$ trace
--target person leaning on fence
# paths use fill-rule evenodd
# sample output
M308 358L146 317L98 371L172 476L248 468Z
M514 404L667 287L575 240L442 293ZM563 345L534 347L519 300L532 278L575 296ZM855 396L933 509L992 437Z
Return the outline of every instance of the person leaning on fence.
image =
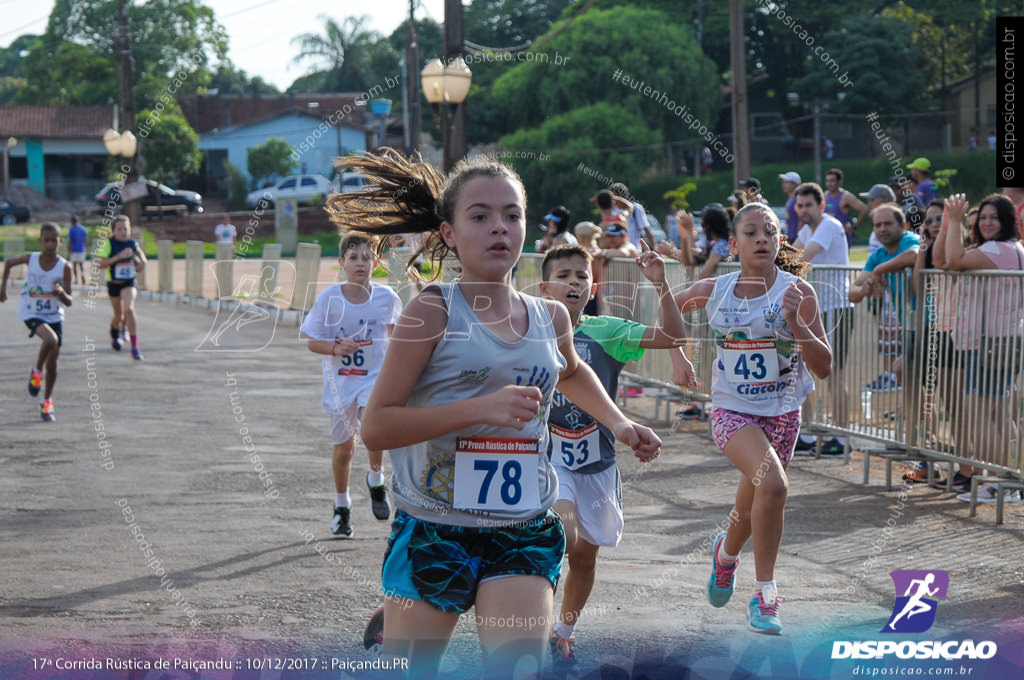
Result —
M849 278L846 270L821 270L812 273L811 284L818 296L823 323L833 350L833 372L830 384L832 413L835 426L845 429L849 424L849 404L843 372L845 368L853 326L852 304L848 300ZM809 181L798 186L794 193L796 210L802 227L793 246L801 251L800 259L813 265L849 266L849 251L845 231L842 224L834 217L825 213L824 193L818 184ZM833 437L823 444L823 454L838 455L844 453L845 443L841 438ZM797 450L810 451L810 442L802 438L797 445Z
M1020 467L1018 442L1016 458L1011 450L1019 435L1015 424L1017 380L1022 365L1024 322L1024 278L1023 274L1012 277L964 277L959 283L958 312L953 337L956 348L966 351L965 390L969 400L965 408L959 408L957 452L958 457L990 460L994 465ZM968 205L963 193L946 200L945 264L947 269L957 271L984 270L1024 271L1024 247L1021 243L1021 227L1012 203L1005 195L993 194L981 201L974 233L975 246L965 249L961 230L953 226L961 224ZM995 502L1000 492L997 484L983 484L978 491L978 500ZM961 466L961 474L967 478L977 471L976 467ZM1006 500L1019 500L1014 490ZM958 497L969 502L970 493Z
M919 381L922 391L920 402L920 417L925 424L924 445L933 449L939 446L938 436L940 425L938 404L945 413L950 414L957 408L951 385L960 384L960 366L951 338L955 308L952 276L931 277L925 282L923 270L938 269L944 262L944 244L941 238L944 213L944 201L936 199L929 204L920 233L921 241L910 284L923 322L923 332L920 336L911 329L908 355L913 366L921 366ZM903 475L904 480L913 483L924 483L928 481L928 463L920 460L912 470ZM933 485L944 484L943 480L934 478Z
M876 391L888 391L897 389L901 379L901 327L903 319L902 298L904 292L902 273L914 266L921 237L909 231L905 216L901 209L895 204L882 204L869 215L875 234L883 246L869 257L864 268L849 289L849 300L855 304L868 297L885 299L879 322L879 348L883 356L893 362L875 381L869 384L869 388Z

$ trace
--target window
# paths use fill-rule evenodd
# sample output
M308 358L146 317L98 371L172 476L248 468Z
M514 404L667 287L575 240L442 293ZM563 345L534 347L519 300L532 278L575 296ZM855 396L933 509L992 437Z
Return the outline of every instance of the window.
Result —
M291 189L295 188L296 184L296 179L288 179L279 186L279 189L283 190L286 189Z
M301 186L305 187L308 186L316 186L316 182L314 178L310 177L303 177L301 180Z

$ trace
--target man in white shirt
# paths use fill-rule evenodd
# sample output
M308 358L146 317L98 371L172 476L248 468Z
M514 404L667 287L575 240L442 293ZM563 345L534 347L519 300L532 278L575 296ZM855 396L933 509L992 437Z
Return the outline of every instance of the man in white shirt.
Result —
M236 227L230 223L229 217L226 213L222 215L221 222L215 227L214 231L216 239L216 243L221 244L229 244L234 246L237 233Z
M833 349L833 371L830 381L834 422L838 427L848 426L848 400L843 373L849 347L853 321L852 304L848 300L849 274L846 270L820 270L815 273L812 268L811 283L818 295L823 321ZM834 217L825 213L824 191L817 183L807 182L798 186L794 193L796 211L801 225L795 247L802 250L801 259L814 265L849 265L849 253L846 233L841 223ZM842 454L844 444L834 437L823 445L823 454Z

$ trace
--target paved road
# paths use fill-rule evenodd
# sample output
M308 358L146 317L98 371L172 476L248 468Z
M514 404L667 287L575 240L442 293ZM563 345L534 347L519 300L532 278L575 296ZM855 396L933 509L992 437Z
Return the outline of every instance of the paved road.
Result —
M294 326L279 326L267 347L252 352L194 351L211 329L212 312L169 303L139 302L143 363L112 351L105 341L109 314L105 298L88 310L83 296L69 312L56 399L57 422L45 424L23 386L38 342L28 338L12 304L0 306L0 428L0 627L0 677L90 677L53 669L55 659L229 659L243 670L256 667L263 656L301 655L319 660L368 658L359 645L365 620L379 603L379 568L388 526L373 519L363 487L353 484L355 538L330 540L329 420L320 412L319 361L305 349ZM753 556L746 552L739 570L740 589L730 606L714 610L704 600L709 538L728 511L737 475L698 426L674 435L661 424L667 453L646 469L629 457L622 460L627 526L622 546L602 553L597 587L578 630L582 674L596 677L681 677L688 667L692 677L853 677L854 661L829 661L833 640L885 639L879 632L893 609L893 569L941 569L950 573L950 590L929 633L899 639L994 639L1001 642L996 659L975 663L972 677L1022 677L1024 511L1010 507L1004 526L995 527L993 506L969 519L967 506L936 490L914 488L905 501L881 488L882 465L874 464L872 485L861 486L861 457L851 461L797 459L792 466L786 533L778 568L785 636L766 640L744 630L744 604L753 579ZM460 625L444 670L454 678L473 674L480 663L473 622ZM271 321L246 326L252 348L270 340ZM244 673L236 677L340 677L317 666L319 673ZM641 419L653 412L652 400L633 399L629 405ZM861 662L871 669L909 663L890 658ZM361 479L368 463L357 455L353 480ZM45 672L31 674L32 658Z

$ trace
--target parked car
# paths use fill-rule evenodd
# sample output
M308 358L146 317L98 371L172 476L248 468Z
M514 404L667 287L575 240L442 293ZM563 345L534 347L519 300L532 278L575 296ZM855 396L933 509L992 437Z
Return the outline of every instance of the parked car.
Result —
M265 200L267 207L272 207L275 201L281 199L296 199L299 204L313 204L317 198L321 203L326 200L332 189L331 182L325 176L318 174L290 175L274 185L251 192L247 195L246 202L247 207L254 208L261 200Z
M142 199L143 215L154 215L161 211L165 213L179 213L190 214L203 212L202 196L196 192L187 190L176 190L152 180L144 180L147 190L147 195ZM120 185L116 183L112 183L105 186L94 198L103 209L112 201L119 207L122 203Z
M365 186L369 184L369 180L362 175L356 172L345 172L335 178L334 183L334 190L339 193L345 193L353 191L359 191Z
M5 226L11 226L20 222L25 222L29 220L30 214L29 209L23 206L19 206L11 203L4 198L0 196L0 222Z

